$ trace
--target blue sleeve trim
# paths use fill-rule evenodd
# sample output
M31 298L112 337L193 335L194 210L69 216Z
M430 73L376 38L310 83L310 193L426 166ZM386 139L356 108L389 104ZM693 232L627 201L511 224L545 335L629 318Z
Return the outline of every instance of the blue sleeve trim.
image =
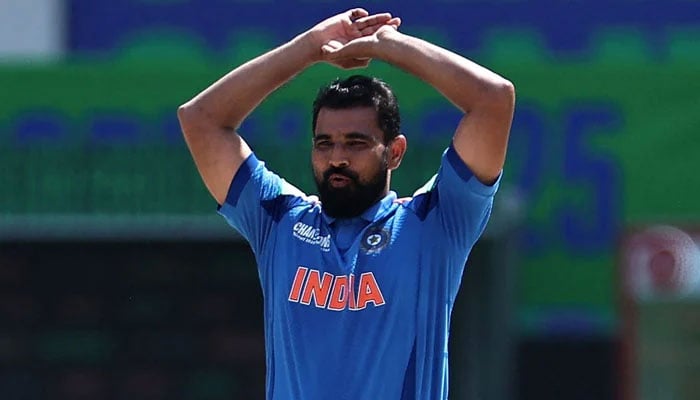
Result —
M448 149L446 153L446 157L448 161L460 178L467 182L473 177L473 173L460 157L457 153L455 149L453 144L451 144Z
M473 173L460 157L452 145L451 144L445 154L445 156L451 168L458 177L466 182L470 191L487 196L493 196L498 189L503 172L501 172L493 184L489 185L482 183L478 178L474 177Z
M251 154L238 169L233 179L229 188L225 202L232 206L236 206L240 196L245 186L249 180L253 172L260 162L259 161L254 154Z

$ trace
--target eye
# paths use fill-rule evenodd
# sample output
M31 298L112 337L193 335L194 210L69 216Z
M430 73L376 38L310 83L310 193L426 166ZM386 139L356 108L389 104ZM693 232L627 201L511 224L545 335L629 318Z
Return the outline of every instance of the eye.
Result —
M330 141L326 140L320 140L315 142L314 143L314 147L318 149L324 149L329 148L332 144Z
M355 148L366 146L368 144L364 141L358 140L352 140L348 142L348 146Z

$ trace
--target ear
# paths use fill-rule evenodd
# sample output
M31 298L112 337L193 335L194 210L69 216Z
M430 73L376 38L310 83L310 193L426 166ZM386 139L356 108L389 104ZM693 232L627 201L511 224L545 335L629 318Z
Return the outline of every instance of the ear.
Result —
M390 143L389 148L389 155L388 166L390 170L398 168L406 151L407 147L407 140L404 135L400 134Z

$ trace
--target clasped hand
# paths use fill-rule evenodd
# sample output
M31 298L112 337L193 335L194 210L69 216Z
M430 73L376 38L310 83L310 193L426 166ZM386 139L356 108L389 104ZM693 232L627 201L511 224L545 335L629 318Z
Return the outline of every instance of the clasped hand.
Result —
M309 34L314 44L319 49L319 59L345 69L366 67L374 55L375 46L380 40L383 34L397 30L401 23L401 19L393 16L389 13L382 13L370 15L367 11L361 8L355 8L326 19L309 30Z

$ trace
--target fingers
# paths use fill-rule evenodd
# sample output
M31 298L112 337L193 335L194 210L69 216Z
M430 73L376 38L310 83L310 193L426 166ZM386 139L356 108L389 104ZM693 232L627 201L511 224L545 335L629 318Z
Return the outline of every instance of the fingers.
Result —
M398 26L401 24L400 19L396 19L398 20L390 24L389 23L381 25L373 26L368 27L360 31L360 36L365 37L373 35L383 29L394 30L398 30Z
M371 58L361 57L339 57L337 52L328 52L324 45L324 57L326 61L332 64L344 69L348 69L363 68L368 66L371 61Z
M360 31L360 36L364 37L373 35L374 34L386 26L392 29L397 30L399 25L391 24L386 23L388 24L370 26ZM400 24L400 20L396 23Z
M364 68L368 66L372 59L342 59L344 60L339 60L333 63L343 68L346 69L353 69Z
M377 25L382 25L386 23L392 19L391 13L379 13L381 14L376 14L362 17L358 19L353 21L353 26L360 31L370 26Z
M369 15L367 11L360 8L348 10L341 19L335 21L340 24L343 31L333 39L326 42L321 45L321 49L323 54L323 58L328 61L346 59L365 60L372 57L367 57L366 54L372 48L367 46L377 40L368 38L382 29L398 29L402 22L400 18L394 17L389 13L381 13Z
M401 24L402 21L400 17L393 17L385 24L390 25L397 29Z
M369 15L368 11L362 8L357 8L353 9L350 9L345 13L349 16L350 20L354 22L356 20L360 18L365 17Z
M400 17L392 17L389 13L385 13L362 18L352 24L351 29L358 36L368 36L373 34L381 28L386 25L390 26L397 30L402 21Z
M361 59L371 58L368 55L368 46L373 39L366 37L352 40L346 43L336 40L331 40L324 44L321 48L323 54L323 58L327 60Z
M338 51L342 49L343 45L342 43L336 40L330 40L330 41L323 45L322 47L322 51L327 54Z
M384 25L370 25L372 26L368 26L363 29L359 30L359 32L360 36L368 36L374 34L377 30L383 26Z
M336 40L331 40L321 47L323 58L328 62L344 69L364 68L368 66L371 60L369 57L361 57L353 55L354 51L348 48L348 44L344 44Z

